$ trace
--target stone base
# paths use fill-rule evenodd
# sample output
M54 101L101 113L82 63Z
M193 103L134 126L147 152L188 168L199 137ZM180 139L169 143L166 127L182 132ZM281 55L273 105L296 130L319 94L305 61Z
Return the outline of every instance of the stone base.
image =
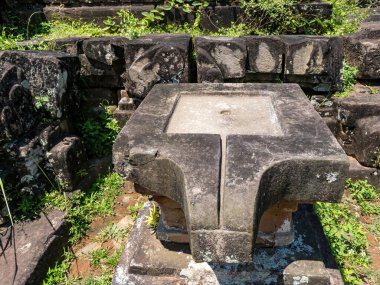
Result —
M334 262L326 250L327 246L321 229L314 225L316 217L305 207L299 207L302 209L294 213L294 242L289 245L272 248L256 248L252 264L246 265L199 263L194 262L188 245L184 244L161 242L156 236L146 225L146 218L149 214L150 203L146 203L139 213L136 223L130 235L124 252L114 275L112 284L116 285L135 284L163 285L178 284L205 285L228 284L300 284L306 280L308 284L343 284L338 270L333 267Z

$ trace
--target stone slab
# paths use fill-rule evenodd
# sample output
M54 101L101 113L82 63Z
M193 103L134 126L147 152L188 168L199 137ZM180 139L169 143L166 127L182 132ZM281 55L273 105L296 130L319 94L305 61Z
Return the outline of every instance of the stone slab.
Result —
M330 254L321 252L321 248L328 248L328 244L323 238L323 232L321 228L316 229L313 223L319 223L317 217L310 211L310 207L303 207L294 214L295 228L295 241L289 245L273 248L257 248L251 265L238 265L206 263L196 263L192 257L188 246L162 242L158 240L153 232L147 226L145 220L152 204L148 203L143 206L131 232L123 254L113 277L112 285L151 284L215 285L224 284L234 285L247 284L296 284L292 282L297 280L297 276L301 276L302 280L308 279L310 284L329 284L344 285L339 273ZM336 279L335 283L329 283L332 278ZM326 283L316 283L321 281L322 280Z
M76 111L79 105L79 97L76 85L78 78L80 65L77 57L60 52L42 51L0 51L0 65L7 63L13 64L21 69L29 83L30 92L36 101L39 97L43 105L52 118L57 119L63 118Z
M1 247L0 262L0 276L1 284L5 285L42 284L42 281L50 266L60 259L68 239L68 225L65 219L65 214L58 210L50 210L46 213L42 213L41 217L35 221L16 224L13 229L9 228L6 233L0 236Z

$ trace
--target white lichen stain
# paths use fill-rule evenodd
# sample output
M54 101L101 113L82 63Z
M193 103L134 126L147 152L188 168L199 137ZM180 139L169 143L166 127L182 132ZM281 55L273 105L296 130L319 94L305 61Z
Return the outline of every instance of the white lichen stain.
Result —
M309 278L306 276L294 276L293 279L293 285L306 284L310 283L309 282Z
M199 263L197 263L192 260L191 260L187 268L182 269L180 273L180 276L187 279L188 280L187 284L190 285L200 285L198 284L207 285L216 285L220 284L217 277L214 272L210 265L205 262Z
M338 180L337 179L337 178L339 174L338 172L329 172L331 173L326 173L326 180L328 183L332 183Z

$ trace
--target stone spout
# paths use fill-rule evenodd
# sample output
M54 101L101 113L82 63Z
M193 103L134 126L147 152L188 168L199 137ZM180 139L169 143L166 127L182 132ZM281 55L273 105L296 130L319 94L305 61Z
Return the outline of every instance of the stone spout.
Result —
M175 205L179 205L186 220L186 229L189 235L192 254L196 262L239 263L251 263L261 218L266 210L281 201L288 201L294 203L323 201L336 202L340 200L344 189L344 182L348 169L348 162L344 152L297 84L179 84L175 85L165 84L155 86L124 127L113 146L113 158L116 171L135 182L138 191L158 197L165 197L174 202L164 210L181 215ZM169 226L182 227L178 221L172 219L167 222Z

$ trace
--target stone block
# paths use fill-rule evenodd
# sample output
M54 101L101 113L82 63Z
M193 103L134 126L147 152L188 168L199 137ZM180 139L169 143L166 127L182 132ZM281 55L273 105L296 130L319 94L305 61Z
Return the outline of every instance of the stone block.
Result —
M79 174L80 170L87 168L87 158L85 150L79 138L77 137L66 137L51 149L47 154L48 159L51 166L55 174L57 179L64 185L65 190L74 190L77 183L81 178Z
M300 284L307 283L305 284L326 285L330 285L330 275L328 271L322 262L306 260L300 261L295 261L290 264L285 268L284 273L284 285L289 285Z
M344 125L350 127L354 127L357 120L367 117L372 116L376 116L380 114L380 96L372 95L356 95L344 98L339 98L333 99L337 107L337 116L339 121Z
M108 36L110 37L103 37L93 38L87 39L83 41L83 51L87 58L95 65L97 64L113 66L118 64L124 65L124 47L129 40L124 37Z
M363 165L369 167L374 167L374 162L376 158L376 152L378 149L380 153L380 116L372 116L359 119L356 122L355 127L352 144L355 158Z
M66 221L65 213L55 209L51 209L39 218L35 220L23 223L16 223L14 230L8 230L6 234L0 236L0 241L2 245L2 257L0 260L0 267L4 270L0 270L1 283L5 285L18 284L22 285L27 284L42 284L49 267L61 258L68 240L68 224Z
M246 36L249 68L248 72L252 72L254 76L258 74L261 76L265 75L268 79L268 81L272 81L276 79L280 79L283 74L283 67L286 50L286 46L284 42L279 37L267 36Z
M247 55L246 40L242 38L212 37L197 37L195 40L195 48L197 56L197 83L206 82L223 82L230 79L242 79L246 74L246 65Z
M65 38L53 40L51 44L54 50L65 52L72 55L77 56L84 53L83 50L83 41L90 38L86 37L68 37L70 38Z
M81 63L81 85L90 88L123 88L123 81L121 76L125 69L124 50L124 46L129 40L123 37L102 37L89 39L83 41L83 54L79 55Z
M301 36L281 36L287 46L287 50L285 58L285 82L299 83L302 88L309 88L314 91L331 92L339 90L342 86L343 51L343 42L341 38L335 37Z
M189 58L190 52L189 50L191 37L187 35L165 35L160 34L156 35L144 36L138 39L128 42L125 47L125 51L126 71L125 76L126 80L125 85L128 95L132 97L141 99L144 98L153 86L158 83L170 83L189 82Z
M379 37L375 38L370 38L369 34L364 32L345 37L344 40L344 47L345 59L349 65L357 67L358 71L357 78L362 79L376 80L380 79L380 41Z
M371 184L379 188L380 186L380 173L379 169L375 168L367 167L361 165L355 158L351 157L349 157L350 165L349 170L349 174L348 176L354 180L366 180Z
M20 68L28 81L30 91L35 101L38 100L52 119L61 119L73 114L77 111L79 104L79 98L76 85L79 73L79 62L78 58L64 53L45 51L0 51L0 65L7 63L12 64Z
M1 145L5 141L9 141L17 138L29 132L37 123L39 118L29 88L29 83L24 77L21 69L9 63L6 63L0 67L0 141Z

